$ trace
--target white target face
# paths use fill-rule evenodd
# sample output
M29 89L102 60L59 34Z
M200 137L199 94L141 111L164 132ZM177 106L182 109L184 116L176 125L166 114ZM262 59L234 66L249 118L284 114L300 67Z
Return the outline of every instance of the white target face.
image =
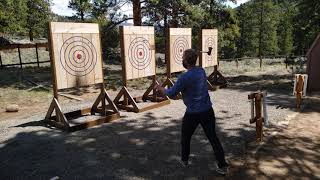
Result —
M147 68L150 65L152 56L152 52L149 41L146 39L142 37L138 37L131 41L128 51L129 56L129 60L132 66L133 67L138 70L143 70Z
M124 77L124 81L134 79L151 76L155 75L155 60L154 27L142 26L124 26L120 28L121 40L121 49L123 70L125 75Z
M90 23L70 23L50 22L50 34L51 44L50 48L51 54L51 62L54 69L53 73L54 77L55 87L57 89L62 89L85 86L96 84L103 83L103 75L100 38L98 24Z
M218 64L217 56L218 52L218 31L215 29L203 29L202 32L201 36L198 38L201 39L201 50L203 53L200 54L200 60L203 68L204 67L210 67L214 66ZM204 53L207 52L208 52L210 48L212 48L211 53L212 54Z
M174 42L172 52L174 59L175 63L180 64L178 65L182 65L182 63L184 51L188 49L189 48L189 44L187 38L185 37L178 37Z
M97 52L93 44L86 38L79 36L74 36L64 41L60 51L60 61L62 66L66 71L69 74L75 76L84 76L92 72L94 69L97 63Z
M180 72L185 70L183 63L182 64L184 51L191 48L191 39L192 35L191 32L191 28L170 28L169 33L169 41L167 49L170 49L168 57L170 58L169 61L170 67L168 67L168 72L171 73Z

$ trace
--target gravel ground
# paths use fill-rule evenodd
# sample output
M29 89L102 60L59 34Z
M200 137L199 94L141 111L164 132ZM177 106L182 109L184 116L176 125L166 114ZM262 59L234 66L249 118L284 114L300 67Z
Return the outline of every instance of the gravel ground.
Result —
M47 127L41 122L46 112L39 112L28 118L20 118L0 121L0 179L47 179L57 176L63 179L95 179L99 178L108 179L180 179L188 177L193 177L204 179L215 176L215 160L210 146L200 126L196 130L191 143L191 166L185 169L181 168L177 162L180 155L180 131L181 121L185 108L182 101L171 101L170 105L142 113L137 114L133 113L121 112L122 118L113 122L85 130L69 133ZM255 127L249 124L250 112L250 105L247 97L250 92L244 87L240 89L232 85L228 88L209 93L212 98L217 119L216 124L217 132L224 147L227 158L231 162L241 160L246 152L246 144L255 140ZM270 122L275 124L285 118L292 110L294 100L291 96L281 93L269 93L268 102L268 110ZM86 107L86 103L80 105ZM113 92L109 93L114 96Z

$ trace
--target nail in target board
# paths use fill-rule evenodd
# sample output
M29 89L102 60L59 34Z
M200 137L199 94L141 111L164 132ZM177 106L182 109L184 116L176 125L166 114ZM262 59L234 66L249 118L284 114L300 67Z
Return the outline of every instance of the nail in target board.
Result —
M50 46L50 54L53 82L54 98L51 104L45 119L49 123L55 126L63 128L67 130L72 131L88 127L106 122L120 117L117 107L115 105L110 99L104 87L100 39L99 28L98 24L88 23L70 23L52 22L49 24ZM62 89L86 86L95 84L100 85L101 92L97 99L91 108L83 109L63 114L58 101L58 91ZM71 119L83 115L88 112L92 114L99 113L100 117L93 120L88 120L78 121ZM107 100L110 108L107 109L106 102ZM51 116L55 109L56 116Z
M172 73L184 71L185 69L182 64L182 59L184 51L192 48L191 44L192 38L192 29L190 28L170 28L169 31L167 46L167 57L169 57L168 70L170 74Z
M162 98L157 96L154 89L155 85L159 84L156 79L155 47L154 32L154 27L142 26L120 26L120 41L121 49L123 80L123 87L118 94L114 100L114 102L118 108L138 113L165 105L169 104L171 102L166 98ZM132 97L127 88L127 81L131 79L136 79L145 77L149 77L149 75L153 77L151 86L147 89L143 96L137 97ZM142 108L138 106L138 102L142 100L145 102L148 100L154 103ZM123 101L119 100L123 97Z
M202 52L206 52L210 49L208 48L212 48L211 54L209 55L206 53L200 53L200 54L199 58L201 67L211 67L217 65L218 65L217 57L218 49L218 30L216 29L202 29L202 33L200 37L199 36L201 50Z

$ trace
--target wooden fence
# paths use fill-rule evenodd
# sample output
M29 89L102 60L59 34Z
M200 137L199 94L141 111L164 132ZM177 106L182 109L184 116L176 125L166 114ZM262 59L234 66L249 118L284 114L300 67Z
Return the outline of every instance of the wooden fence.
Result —
M3 64L2 58L0 52L0 68L8 67L12 66L16 66L19 65L21 69L24 66L22 65L37 64L39 68L41 63L49 63L50 61L51 60L45 61L40 61L39 58L38 48L43 47L48 48L48 43L37 43L35 44L12 44L4 46L0 46L0 51L7 50L18 49L18 51L19 63L11 64ZM21 57L21 53L20 49L25 49L27 48L35 48L36 52L36 61L34 62L23 62Z
M262 61L260 62L260 66L261 68L263 59L284 59L283 63L285 63L287 69L289 65L305 64L307 62L302 60L307 58L303 55L299 56L289 56L291 57L285 56L277 56L263 57ZM235 62L238 69L239 65L239 61L240 62L244 60L250 60L254 59L261 60L257 57L245 57L241 58L237 58L223 59L219 59L218 63L219 62L221 61L228 62ZM294 60L298 58L301 60L297 61L296 61Z

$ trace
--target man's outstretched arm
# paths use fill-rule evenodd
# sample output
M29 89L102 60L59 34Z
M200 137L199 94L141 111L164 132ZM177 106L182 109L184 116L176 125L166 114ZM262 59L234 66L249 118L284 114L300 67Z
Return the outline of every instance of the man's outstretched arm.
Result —
M167 89L161 86L162 85L158 85L154 88L163 96L167 96L171 98L174 98L177 94L178 96L178 93L182 92L186 85L186 82L184 77L182 75L172 87Z

